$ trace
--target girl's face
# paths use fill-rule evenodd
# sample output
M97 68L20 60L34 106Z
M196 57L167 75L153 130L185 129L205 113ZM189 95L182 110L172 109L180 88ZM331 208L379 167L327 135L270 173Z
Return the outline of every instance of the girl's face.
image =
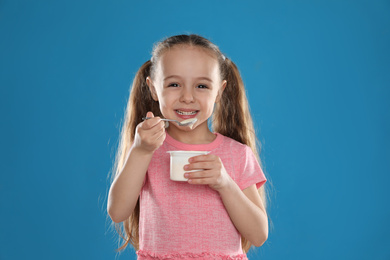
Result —
M226 81L221 81L218 61L215 56L208 51L200 47L196 47L185 45L179 45L168 50L163 53L157 63L155 74L153 79L148 77L147 81L152 93L153 99L159 101L161 113L165 118L174 119L181 121L196 117L197 121L192 128L199 127L207 127L207 120L212 114L215 102L218 102L226 85ZM189 127L180 127L174 123L174 127L187 131L192 129Z

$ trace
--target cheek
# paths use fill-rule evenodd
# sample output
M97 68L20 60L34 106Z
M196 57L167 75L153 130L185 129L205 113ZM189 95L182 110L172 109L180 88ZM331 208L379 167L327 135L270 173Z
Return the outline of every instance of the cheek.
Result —
M159 98L160 110L162 111L166 109L170 109L175 103L175 98L173 94L166 91L159 92Z
M156 94L158 98L160 103L163 102L164 102L164 101L167 97L165 96L167 96L163 88L159 83L155 88L156 90Z
M173 98L172 94L171 94L166 91L162 91L164 92L160 92L160 97L161 101L167 104L170 104L168 103L172 102Z
M216 91L214 92L213 93L209 98L210 100L209 101L211 104L215 104L217 100L218 92Z
M204 99L203 106L208 112L212 113L214 109L215 103L215 98L214 96L212 97L207 98L209 99Z

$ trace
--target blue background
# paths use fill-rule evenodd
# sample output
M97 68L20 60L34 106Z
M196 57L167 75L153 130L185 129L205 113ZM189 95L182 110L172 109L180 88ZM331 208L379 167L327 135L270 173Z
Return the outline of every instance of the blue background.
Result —
M134 259L135 253L131 248L118 256L115 252L118 237L111 229L105 210L109 181L107 177L112 165L130 85L136 71L143 62L149 59L153 44L164 37L184 33L198 33L212 40L239 66L246 84L251 108L262 147L261 158L272 186L269 213L272 223L268 241L260 248L251 251L249 259L390 259L389 150L390 24L390 1L380 1L194 1L4 1L0 2L1 172L0 183L0 259Z

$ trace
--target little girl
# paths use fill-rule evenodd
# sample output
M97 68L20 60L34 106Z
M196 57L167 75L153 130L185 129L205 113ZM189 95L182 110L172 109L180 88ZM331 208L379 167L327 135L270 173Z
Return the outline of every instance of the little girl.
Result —
M114 223L123 222L124 233L118 230L126 242L120 249L124 249L129 243L134 246L139 259L247 259L246 254L251 245L260 246L268 239L268 224L265 202L264 184L266 179L260 166L256 146L256 138L241 77L235 64L221 53L218 47L203 37L196 35L178 35L166 39L155 46L151 60L142 65L135 77L130 95L114 167L112 182L109 192L107 210ZM170 155L166 152L175 150L208 151L207 155L201 155L190 158L188 164L184 166L186 182L170 181ZM176 123L170 123L168 128L160 118L174 119L180 121L193 118L198 119L193 126L180 126ZM151 118L143 121L144 116ZM209 120L213 130L209 129Z

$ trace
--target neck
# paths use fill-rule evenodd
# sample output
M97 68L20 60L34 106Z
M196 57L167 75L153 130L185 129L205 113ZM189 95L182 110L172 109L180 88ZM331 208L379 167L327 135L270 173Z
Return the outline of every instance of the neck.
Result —
M206 124L202 124L191 130L189 128L185 130L180 129L175 126L170 125L167 129L168 134L177 141L188 144L205 144L210 143L215 140L216 136L216 135L211 132L208 127L206 122Z

